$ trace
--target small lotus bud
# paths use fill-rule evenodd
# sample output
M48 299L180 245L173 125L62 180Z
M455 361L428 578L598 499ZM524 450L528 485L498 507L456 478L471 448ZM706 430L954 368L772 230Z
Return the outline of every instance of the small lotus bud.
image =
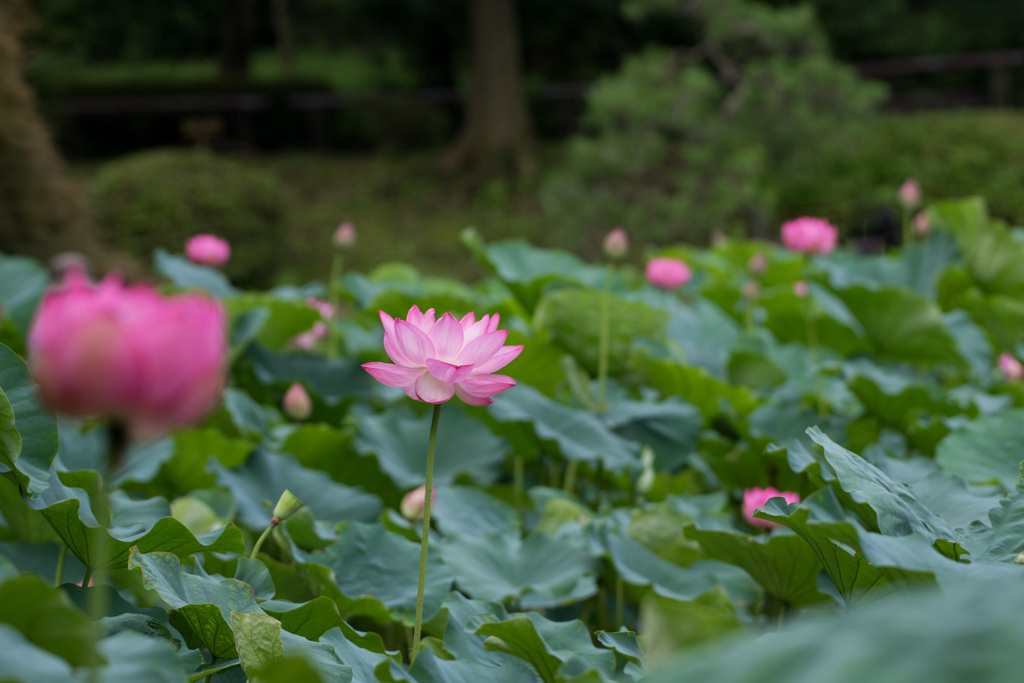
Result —
M747 267L751 274L755 276L759 276L763 274L767 268L768 262L766 255L762 252L757 252L748 259Z
M1024 365L1011 354L1007 352L1000 353L997 363L998 367L1006 380L1011 381L1017 381L1024 378Z
M752 301L756 300L759 298L761 291L761 285L755 280L746 280L742 286L741 291L741 295L745 300Z
M287 489L281 495L273 511L273 518L271 524L276 525L285 520L299 510L304 504Z
M922 194L920 185L915 178L909 178L900 185L898 192L898 200L905 210L910 211L917 207L921 203Z
M929 216L924 210L915 215L913 222L913 228L915 233L919 236L927 235L931 229L931 222Z
M332 242L335 248L345 250L349 249L355 245L356 239L356 230L354 225L347 221L338 226L333 234Z
M801 280L793 283L793 290L794 294L800 298L806 298L809 292L809 287L806 281Z
M405 494L400 505L400 513L408 520L413 521L422 519L424 515L425 499L425 486L421 486ZM432 507L436 502L437 494L436 487L432 487L431 503Z
M626 232L623 228L619 227L608 233L604 240L603 247L605 253L609 258L616 259L621 259L626 255L628 248L628 236Z
M289 418L300 421L308 419L312 412L313 405L310 397L308 393L300 383L293 383L286 392L282 401L282 407L284 412Z

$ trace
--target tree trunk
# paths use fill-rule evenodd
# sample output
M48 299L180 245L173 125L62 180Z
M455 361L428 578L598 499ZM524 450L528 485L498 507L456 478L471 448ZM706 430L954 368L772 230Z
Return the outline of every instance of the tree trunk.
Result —
M243 77L247 75L252 51L255 39L256 18L255 13L255 0L226 0L226 14L224 35L220 60L221 72L224 77L231 78Z
M36 108L33 94L23 79L18 29L25 16L25 4L18 1L0 1L0 251L46 258L60 251L72 249L89 250L91 240L88 232L84 199L78 188L67 176L63 161L53 144L46 126Z
M471 79L465 112L465 119L460 137L447 156L444 165L449 170L496 163L505 164L511 161L519 173L530 174L536 170L529 117L524 95L519 43L519 32L514 0L467 0L469 4L469 22L471 49Z
M294 44L292 25L288 4L288 0L271 0L271 14L281 65L284 72L290 72L293 64Z

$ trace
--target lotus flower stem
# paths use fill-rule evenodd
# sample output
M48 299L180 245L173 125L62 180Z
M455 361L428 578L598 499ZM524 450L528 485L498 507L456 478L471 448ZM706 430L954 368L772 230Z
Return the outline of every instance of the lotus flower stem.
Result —
M567 492L572 493L575 487L575 482L578 466L578 461L574 460L570 460L567 465L563 485L563 490Z
M415 621L412 648L410 654L410 662L414 660L419 651L421 639L428 545L431 509L431 496L427 495L424 499L423 521L419 568ZM432 481L433 475L436 438L441 408L441 404L435 404L432 419L428 444L425 490L432 491L433 487Z
M265 529L257 540L249 556L250 559L256 559L263 544L274 528L275 524L271 523Z
M616 578L616 626L618 630L624 628L625 614L625 585L621 575Z
M62 583L63 573L67 552L67 545L62 543L56 566L54 583L55 587L59 587Z
M332 316L336 316L340 305L336 289L336 282L341 278L343 257L341 251L336 249L333 255L327 287L328 301L332 312ZM326 357L332 359L337 357L337 332L334 324L335 320L327 320Z
M606 408L606 394L609 354L610 320L610 293L613 270L613 265L608 263L600 307L598 378L597 411L603 413Z
M524 491L524 464L522 455L513 455L513 462L514 474L513 472L514 498L515 504L518 510L522 508Z

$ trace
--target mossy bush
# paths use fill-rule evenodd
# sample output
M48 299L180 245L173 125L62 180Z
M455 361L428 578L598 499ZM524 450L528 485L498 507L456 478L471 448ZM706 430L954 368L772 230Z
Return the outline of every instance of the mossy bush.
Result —
M238 284L255 285L271 282L285 234L287 199L285 188L275 176L252 164L224 157L205 150L162 149L129 155L110 163L95 176L91 190L93 206L100 236L108 245L146 259L158 247L180 252L189 236L201 233L211 233L230 241L233 257L224 269Z

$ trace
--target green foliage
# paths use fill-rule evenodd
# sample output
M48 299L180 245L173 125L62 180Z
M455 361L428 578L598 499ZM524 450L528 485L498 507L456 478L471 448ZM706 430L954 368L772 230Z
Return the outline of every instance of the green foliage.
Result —
M236 161L197 150L162 150L138 153L111 163L98 174L92 185L92 200L101 237L105 242L138 257L147 257L158 247L179 251L190 236L212 232L230 243L233 256L224 271L242 283L268 282L267 265L274 263L278 244L283 238L286 215L286 199L283 189L271 175Z
M544 188L544 204L557 223L569 227L592 224L641 226L651 238L705 241L713 230L745 234L748 223L763 226L776 218L777 178L807 162L806 158L852 133L881 97L877 86L859 82L850 70L827 57L824 36L807 6L775 10L740 0L725 2L634 2L628 7L635 16L664 11L670 20L695 19L702 28L702 39L694 48L676 50L654 48L628 59L618 73L601 80L589 97L584 134L572 141L566 162Z

